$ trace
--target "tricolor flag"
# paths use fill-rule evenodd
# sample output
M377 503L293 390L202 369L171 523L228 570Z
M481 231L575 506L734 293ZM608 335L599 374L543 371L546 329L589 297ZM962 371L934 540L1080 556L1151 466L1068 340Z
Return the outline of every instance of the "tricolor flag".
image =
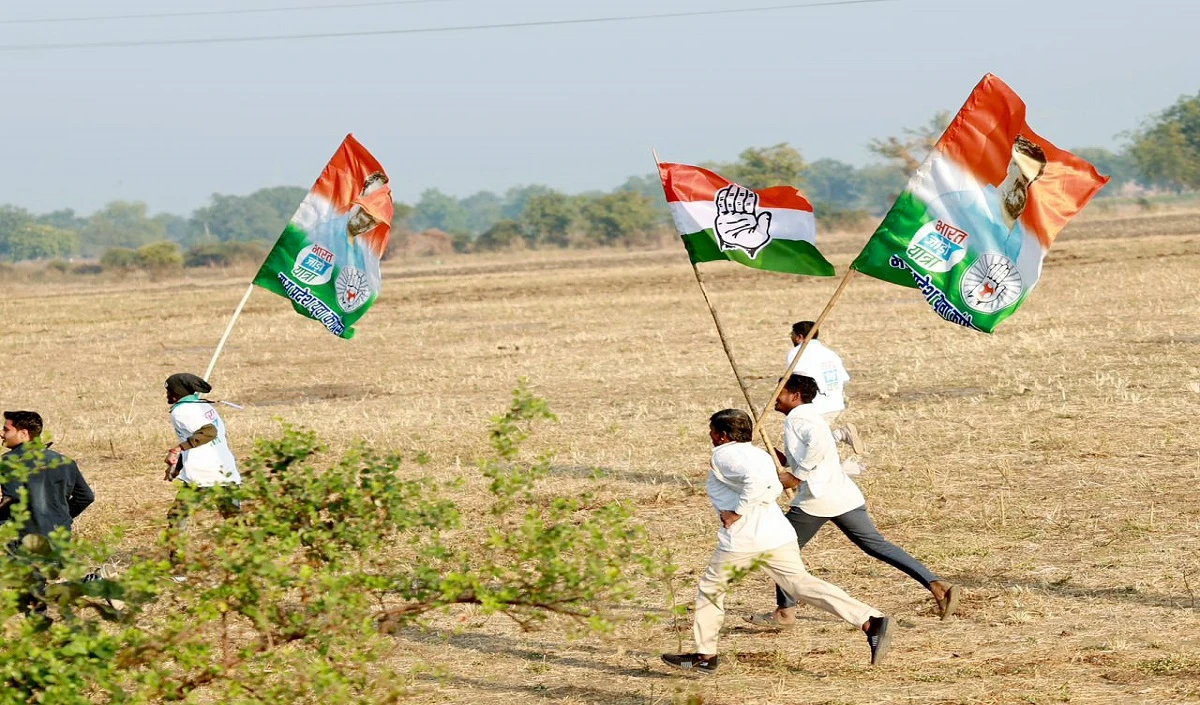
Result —
M1056 147L1035 133L1026 122L1026 107L1022 100L998 77L989 74L982 79L851 267L872 277L919 290L937 314L954 323L989 333L1021 305L1040 277L1043 258L1060 231L1108 181L1088 162Z
M692 263L720 260L731 260L750 267L772 271L814 276L834 276L834 268L815 247L816 229L812 206L796 187L778 186L755 191L739 186L706 169L682 164L660 163L659 170L667 201Z
M332 333L346 339L354 336L353 324L366 313L378 296L381 286L380 261L388 243L393 204L387 175L377 161L352 135L348 135L293 216L256 276L253 283L291 300L296 311L320 322Z

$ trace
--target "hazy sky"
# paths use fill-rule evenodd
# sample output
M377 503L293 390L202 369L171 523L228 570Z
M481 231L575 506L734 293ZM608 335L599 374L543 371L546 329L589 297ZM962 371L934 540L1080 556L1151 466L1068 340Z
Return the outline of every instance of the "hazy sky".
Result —
M187 214L215 192L243 194L270 185L310 185L345 133L354 132L388 169L397 198L411 202L430 186L458 196L539 182L569 191L612 188L631 174L649 172L652 144L664 159L688 162L731 159L746 146L791 142L810 160L828 156L859 164L867 162L866 141L927 120L937 109L956 109L984 72L997 73L1026 99L1032 127L1062 147L1115 146L1118 134L1200 86L1200 2L1139 0L919 0L634 21L346 38L102 49L10 50L13 45L337 32L522 22L790 4L788 0L444 0L402 5L350 8L367 0L128 0L49 0L0 3L0 200L40 212L66 206L87 214L111 199L145 200L153 210ZM22 19L297 6L343 5L333 9L173 18L14 24Z

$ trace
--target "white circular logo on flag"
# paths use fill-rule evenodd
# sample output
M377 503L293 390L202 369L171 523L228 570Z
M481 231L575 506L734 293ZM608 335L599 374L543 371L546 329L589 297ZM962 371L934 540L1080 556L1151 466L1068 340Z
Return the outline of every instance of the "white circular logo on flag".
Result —
M343 268L339 274L335 283L335 288L338 302L343 311L347 313L354 311L366 304L372 293L365 273L356 268L348 266Z
M960 291L967 306L982 313L995 313L1017 302L1023 293L1023 280L1014 262L1006 256L996 253L984 253L963 274L960 284Z

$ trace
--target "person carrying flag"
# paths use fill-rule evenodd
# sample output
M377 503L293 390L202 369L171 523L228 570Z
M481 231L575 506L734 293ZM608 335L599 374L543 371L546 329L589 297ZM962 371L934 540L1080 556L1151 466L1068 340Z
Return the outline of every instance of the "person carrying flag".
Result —
M854 453L861 457L866 450L854 423L846 423L839 426L835 425L846 409L844 385L851 380L840 356L818 339L819 331L814 333L806 346L799 362L793 369L793 373L813 378L818 383L819 393L812 403L814 407L831 427L835 441L849 445ZM815 322L807 320L794 323L789 334L793 347L788 354L786 363L790 366L804 340L812 332Z
M713 673L719 668L718 637L724 618L724 600L732 575L760 564L793 600L803 601L835 615L865 632L873 665L880 662L889 648L891 620L878 610L849 596L844 590L808 574L801 559L796 536L776 501L783 489L769 454L751 444L753 422L745 412L728 408L711 415L708 432L714 448L706 490L719 519L718 546L699 582L694 619L695 653L663 654L661 659L670 666L701 673Z
M802 550L826 522L832 521L854 545L867 554L896 568L920 583L934 596L940 618L945 619L956 611L961 595L961 588L942 580L909 554L883 537L867 513L865 497L855 483L842 469L831 430L813 402L819 395L819 385L812 377L792 374L776 401L775 410L785 414L784 433L784 451L776 451L785 470L778 475L783 487L797 490L786 516L797 536L798 548ZM750 615L746 620L754 625L777 628L795 625L796 602L782 585L776 585L777 609L772 613Z
M167 466L164 480L173 481L177 479L188 487L201 489L217 485L240 484L241 480L235 458L229 446L224 421L211 402L199 396L212 391L212 386L194 374L180 373L169 376L165 383L167 400L170 405L170 419L180 442L168 450L164 460ZM173 527L178 530L185 530L188 520L186 503L178 496L168 515ZM235 499L222 502L221 513L226 519L240 511Z

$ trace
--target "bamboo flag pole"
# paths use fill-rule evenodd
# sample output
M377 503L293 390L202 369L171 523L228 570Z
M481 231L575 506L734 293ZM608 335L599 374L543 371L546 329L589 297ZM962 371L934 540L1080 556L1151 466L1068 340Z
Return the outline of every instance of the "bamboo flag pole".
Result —
M745 399L751 417L759 417L759 421L755 424L761 439L768 453L776 464L777 469L783 470L776 454L774 447L761 423L761 418L755 408L750 394L728 342L719 315L712 303L696 263L691 264L698 286L715 325L721 343L736 379ZM657 166L661 164L656 151L652 148L652 154Z
M697 283L714 322L720 340L735 377L742 392L752 418L759 416L753 404L751 396L726 338L720 318L710 299L696 263L691 263ZM773 446L760 421L756 426L767 450L778 464L778 459L775 455Z
M211 375L216 365L218 359L230 335L235 324L253 292L254 286L253 281L249 286L235 310L222 336L221 337L203 377L207 381L211 384Z
M802 341L795 355L762 412L756 419L756 424L760 427L767 413L773 408L778 397L782 392L787 381L797 366L809 342L817 336L820 327L843 293L856 271L849 267L838 287L814 323L812 328Z

